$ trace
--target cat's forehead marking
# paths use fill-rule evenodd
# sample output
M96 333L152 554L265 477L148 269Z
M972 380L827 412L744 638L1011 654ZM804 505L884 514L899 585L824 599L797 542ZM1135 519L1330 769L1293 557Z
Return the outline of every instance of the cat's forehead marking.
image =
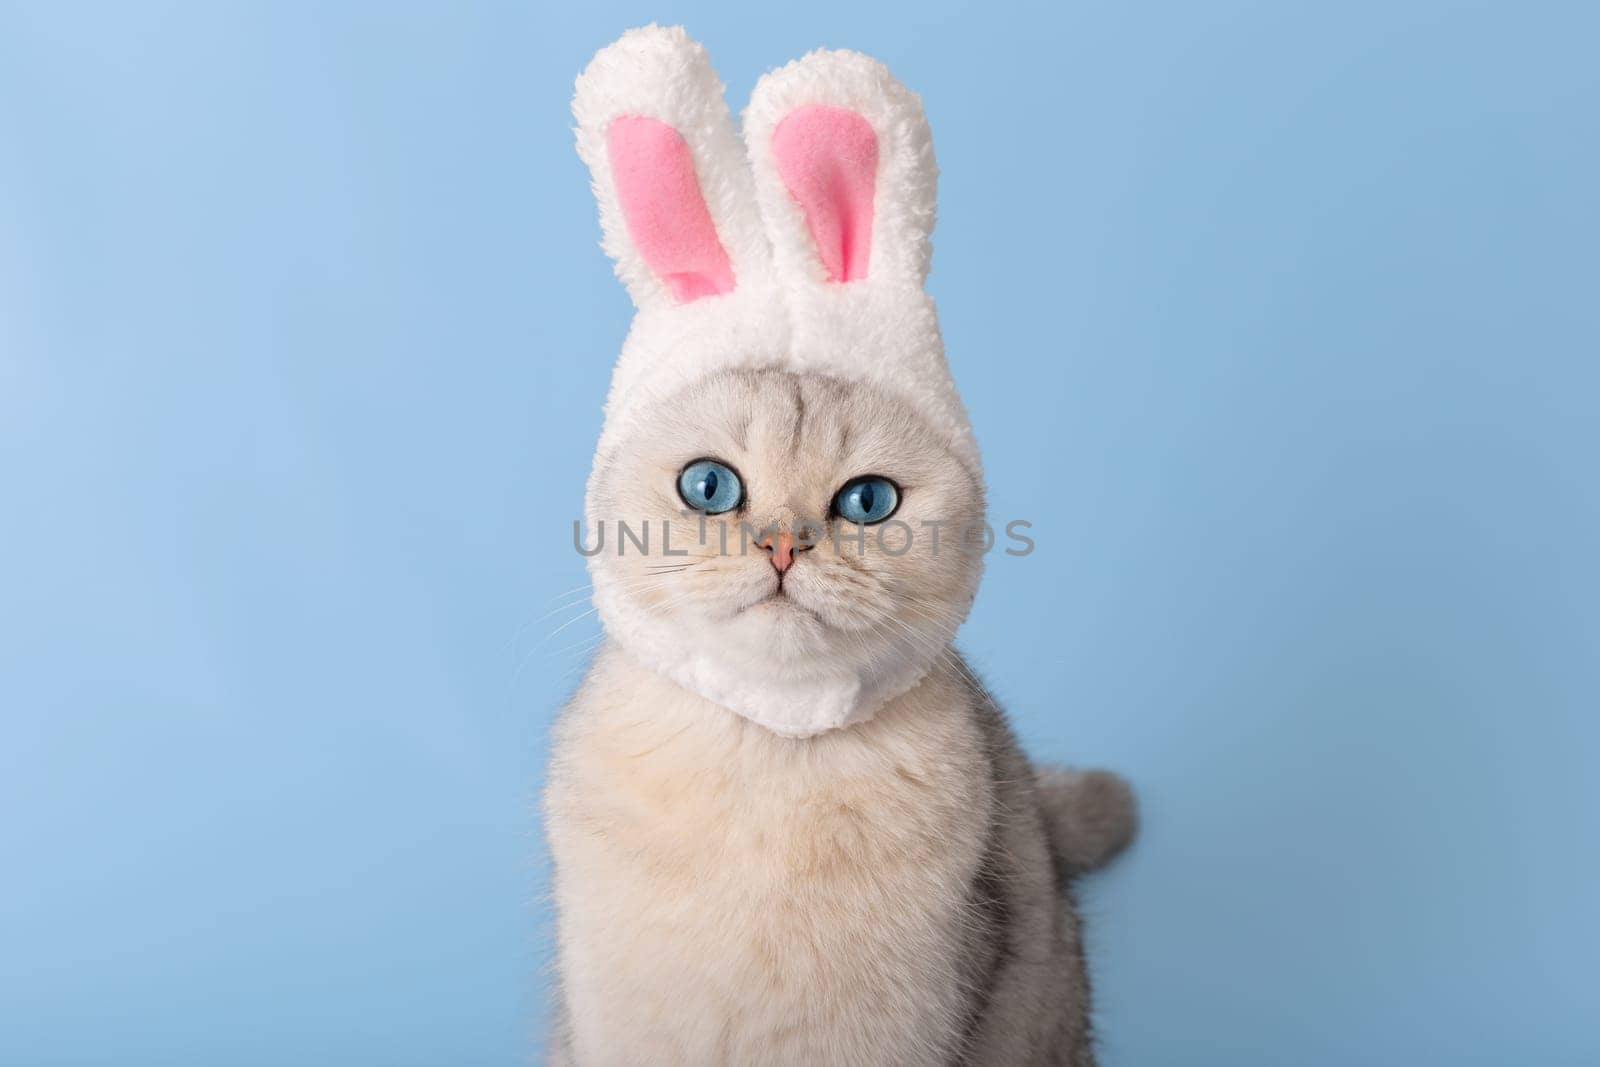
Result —
M800 380L795 380L790 383L792 388L793 402L795 408L794 425L791 435L792 443L791 448L797 451L804 439L804 429L806 413L805 391Z
M749 447L749 434L755 415L752 405L745 404L742 408L731 430L731 437L741 452L747 451Z

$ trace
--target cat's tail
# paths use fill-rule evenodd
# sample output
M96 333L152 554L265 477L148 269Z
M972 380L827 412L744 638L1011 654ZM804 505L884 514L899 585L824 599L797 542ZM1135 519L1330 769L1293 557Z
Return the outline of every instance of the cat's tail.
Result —
M1121 777L1104 770L1076 770L1046 765L1036 769L1037 793L1053 857L1061 877L1065 879L1099 868L1121 852L1134 838L1138 821L1135 797L1129 784Z

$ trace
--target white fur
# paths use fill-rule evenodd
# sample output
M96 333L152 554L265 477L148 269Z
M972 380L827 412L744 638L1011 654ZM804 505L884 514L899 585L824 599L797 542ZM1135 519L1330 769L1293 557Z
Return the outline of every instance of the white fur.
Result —
M956 550L957 527L982 518L982 488L912 405L870 386L772 370L711 375L637 413L614 455L598 466L591 489L591 512L610 516L612 547L590 559L596 602L612 636L634 656L679 684L784 736L809 736L862 718L921 679L933 654L950 640L971 603L982 568L982 557ZM788 578L794 601L826 616L832 628L821 634L772 633L740 614L744 596L767 596L775 579L764 553L741 551L742 523L752 529L827 526L827 504L844 480L870 471L916 486L897 513L913 532L934 519L952 525L940 554L897 557L877 550L876 532L863 530L867 552L854 552L848 539L809 554ZM741 471L751 495L743 512L704 520L710 548L697 546L697 521L682 516L674 475L688 459L715 453ZM898 594L940 606L936 619L920 619L914 642L881 616ZM658 531L654 555L619 554L615 524L620 518L636 531L648 524ZM640 585L665 585L668 578L679 589L707 594L670 608L664 598L640 597ZM678 560L660 554L663 522L676 523L676 550L698 553ZM802 440L790 437L798 407L809 412ZM885 581L868 592L859 579L881 571ZM695 564L681 574L665 569L680 561ZM858 556L859 572L845 566Z
M643 410L720 369L759 367L819 373L871 383L912 403L974 475L982 477L976 442L947 366L933 303L921 287L928 268L937 170L920 102L873 59L850 52L814 52L761 80L746 116L745 147L739 146L718 81L701 47L680 29L651 26L631 31L599 53L579 79L574 103L579 153L591 169L606 247L639 310L614 372L595 468L608 462ZM932 657L908 657L865 673L843 674L835 663L784 679L699 654L691 637L631 608L593 567L599 616L610 634L643 661L714 702L791 736L806 736L861 721L925 674ZM690 148L703 194L736 275L736 291L678 306L633 247L617 200L604 137L610 121L624 114L646 115L673 124ZM871 122L880 140L872 248L868 278L844 284L825 283L799 212L772 171L769 137L776 122L792 108L809 102L850 106ZM592 478L587 514L591 527L611 517L596 512Z
M607 652L563 719L549 785L548 818L561 910L562 981L566 1010L562 1040L576 1064L659 1065L916 1065L948 1062L960 1036L959 1017L964 998L958 955L964 891L981 859L994 801L980 739L954 679L945 676L893 701L868 724L807 741L788 740L726 714L616 652Z

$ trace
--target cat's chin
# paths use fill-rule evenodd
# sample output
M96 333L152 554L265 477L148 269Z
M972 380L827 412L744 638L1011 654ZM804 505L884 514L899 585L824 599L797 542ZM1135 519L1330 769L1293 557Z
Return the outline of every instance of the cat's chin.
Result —
M819 630L825 629L826 625L819 614L802 604L791 595L778 591L765 596L739 610L738 615L743 621L776 626L798 626L803 624L813 626Z
M731 629L730 638L745 650L778 662L793 663L832 654L835 639L831 628L821 615L790 594L783 592L774 592L741 607L723 624Z

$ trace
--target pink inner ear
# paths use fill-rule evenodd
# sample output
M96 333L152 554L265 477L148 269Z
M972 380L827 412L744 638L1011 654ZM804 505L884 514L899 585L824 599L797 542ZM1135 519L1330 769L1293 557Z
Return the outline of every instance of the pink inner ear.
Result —
M803 211L811 237L831 281L848 282L866 277L869 268L878 146L876 134L869 122L858 113L836 106L808 105L791 112L774 128L772 148L779 177Z
M679 303L732 292L736 284L731 265L701 193L690 149L677 130L655 118L628 115L613 119L607 130L608 150L617 193L630 237L648 266L668 286Z

